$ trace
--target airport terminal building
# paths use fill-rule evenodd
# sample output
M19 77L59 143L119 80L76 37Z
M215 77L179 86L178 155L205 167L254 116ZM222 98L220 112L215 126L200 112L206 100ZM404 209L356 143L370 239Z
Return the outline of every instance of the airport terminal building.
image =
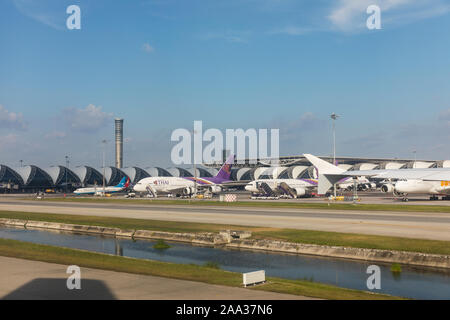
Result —
M72 168L60 165L43 168L33 165L29 165L17 168L13 168L5 165L0 165L0 193L35 193L40 191L61 192L70 192L79 187L96 186L102 186L104 182L106 186L113 186L118 184L123 177L129 177L133 185L143 178L160 176L194 177L194 169L177 167L168 168L154 167L135 167L119 168L110 166L98 169L88 166L79 166ZM263 159L255 161L247 161L234 165L231 172L231 180L245 182L260 179L302 179L317 178L317 173L307 160L302 156L281 157L276 164L271 159ZM405 168L422 168L445 167L450 168L450 160L432 161L404 159L393 159L342 157L336 159L338 166L346 170L398 169ZM217 163L197 167L197 177L213 177L217 172L221 164ZM325 160L331 162L333 161L331 157L320 157Z

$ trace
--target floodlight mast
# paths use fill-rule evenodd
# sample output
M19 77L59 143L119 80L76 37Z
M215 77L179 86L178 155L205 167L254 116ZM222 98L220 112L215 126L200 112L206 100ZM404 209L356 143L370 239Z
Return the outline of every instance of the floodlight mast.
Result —
M335 130L336 132L335 123L336 121L340 116L334 113L333 112L330 116L331 120L332 118L333 136L333 165L336 165L336 135ZM336 183L333 185L334 189L334 198L336 201Z
M102 196L105 196L105 152L106 148L107 140L102 140L103 146L103 166L102 164L103 170L103 191Z

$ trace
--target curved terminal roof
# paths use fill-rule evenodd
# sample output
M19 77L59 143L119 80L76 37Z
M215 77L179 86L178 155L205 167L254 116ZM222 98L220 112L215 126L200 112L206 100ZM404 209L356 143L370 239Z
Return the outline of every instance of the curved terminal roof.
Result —
M58 186L64 185L69 184L76 185L80 185L81 183L81 179L71 170L66 167L62 166L53 166L46 169L45 170L49 175L52 179L53 185Z
M206 169L213 177L217 175L219 171L218 169L212 168L206 168Z
M450 168L450 160L441 160L443 161L439 161L435 164L437 164L437 167L442 168Z
M114 186L118 184L119 184L122 179L122 178L126 176L126 174L119 169L115 167L110 166L105 168L105 180L107 185L110 186Z
M421 168L419 169L427 168L431 168L436 166L436 163L434 162L416 161L411 161L406 164L405 168Z
M353 167L353 165L347 164L338 164L338 167L346 171L351 170Z
M168 168L167 170L172 176L177 177L191 177L193 176L187 169L179 167L171 167L173 168Z
M197 166L196 169L197 173L196 174L197 177L211 177L213 176L209 171L204 168ZM194 172L194 168L190 168L188 169L187 170L193 175L191 176L195 176Z
M16 171L20 176L24 182L24 187L37 187L35 188L44 187L42 188L49 187L53 187L53 181L49 174L43 170L36 166L32 165L29 165L16 169Z
M355 165L354 164L353 170L357 171L358 170L374 170L378 168L378 165L373 163L359 163Z
M24 183L23 179L22 178L16 171L5 165L0 165L0 183L12 183L16 185L23 185Z
M303 166L297 165L295 166L289 167L284 170L279 176L280 179L298 179L304 171L308 169L310 167L308 166Z
M394 169L400 169L404 167L405 165L405 163L399 162L384 162L379 165L379 169L389 169L387 170Z
M265 171L266 173L268 169L269 168L271 167L259 167L255 168L253 173L254 179L255 180L261 179L259 178L264 175L265 175Z
M91 167L87 166L79 166L75 168L74 167L73 171L79 178L81 182L82 186L98 185L102 185L103 183L103 177L101 173L97 170Z
M265 168L265 170L260 174L258 179L277 179L281 173L287 169L286 167L267 167L269 168Z
M231 170L231 174L230 178L233 180L238 181L244 181L243 176L252 169L250 168L235 168Z
M158 167L146 167L145 170L151 177L168 177L172 176L168 171L162 168Z
M150 174L143 169L138 167L129 167L121 169L122 172L129 177L132 184L136 184L138 182L142 179L149 177L150 177Z

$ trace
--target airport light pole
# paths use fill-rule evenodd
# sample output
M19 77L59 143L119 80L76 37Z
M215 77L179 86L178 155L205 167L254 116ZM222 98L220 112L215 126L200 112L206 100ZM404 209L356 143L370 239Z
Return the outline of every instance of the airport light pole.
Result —
M416 168L416 163L417 159L416 154L417 152L414 148L413 152L414 156L414 161L413 168Z
M194 198L196 198L197 194L197 177L196 162L195 151L195 147L194 149L193 161L194 179ZM194 142L195 145L195 134L198 132L195 130L193 130Z
M105 196L105 155L107 140L102 140L103 146L103 165L102 163L103 171L103 182L102 184L103 188L103 192L102 196Z
M336 165L336 141L335 126L335 122L339 116L338 114L332 113L330 116L331 120L332 118L333 136L333 165ZM333 185L334 189L334 198L336 201L336 183Z
M65 184L66 194L68 190L68 172L69 162L69 158L66 154L65 158L66 162L65 177Z
M23 167L23 160L19 160L20 164L20 167Z

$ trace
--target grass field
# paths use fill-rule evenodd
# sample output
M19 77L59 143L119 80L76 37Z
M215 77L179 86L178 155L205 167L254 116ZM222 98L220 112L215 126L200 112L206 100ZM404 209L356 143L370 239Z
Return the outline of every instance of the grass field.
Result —
M81 267L86 267L107 270L187 280L234 287L240 287L242 282L242 274L230 272L206 266L179 264L129 258L58 247L52 246L35 244L13 240L0 239L0 256L13 257L23 259L41 261L66 265L77 265ZM276 278L267 278L268 283L253 288L253 290L260 290L327 299L367 299L371 300L384 299L399 299L395 297L367 292L342 288L308 281L296 280L287 280Z
M259 227L247 227L228 225L197 223L121 218L90 216L85 216L22 212L0 211L0 218L4 218L30 220L99 226L120 228L120 229L164 231L169 232L187 232L191 233L206 232L217 232L224 229L243 230L247 230L252 231L253 237L259 239L270 239L290 242L323 245L378 249L417 252L450 255L450 242L446 241L415 239L395 237L330 232L306 230L287 229L283 229Z
M225 202L206 200L185 200L181 199L177 200L140 199L125 199L103 198L72 198L47 198L44 200L33 200L36 201L66 202L97 203L116 203L120 204L173 205L212 206L250 207L282 208L315 209L350 210L379 211L414 212L446 212L450 213L450 206L428 205L413 205L391 204L362 204L340 203L312 203L290 202L248 201ZM22 199L26 201L31 199Z

